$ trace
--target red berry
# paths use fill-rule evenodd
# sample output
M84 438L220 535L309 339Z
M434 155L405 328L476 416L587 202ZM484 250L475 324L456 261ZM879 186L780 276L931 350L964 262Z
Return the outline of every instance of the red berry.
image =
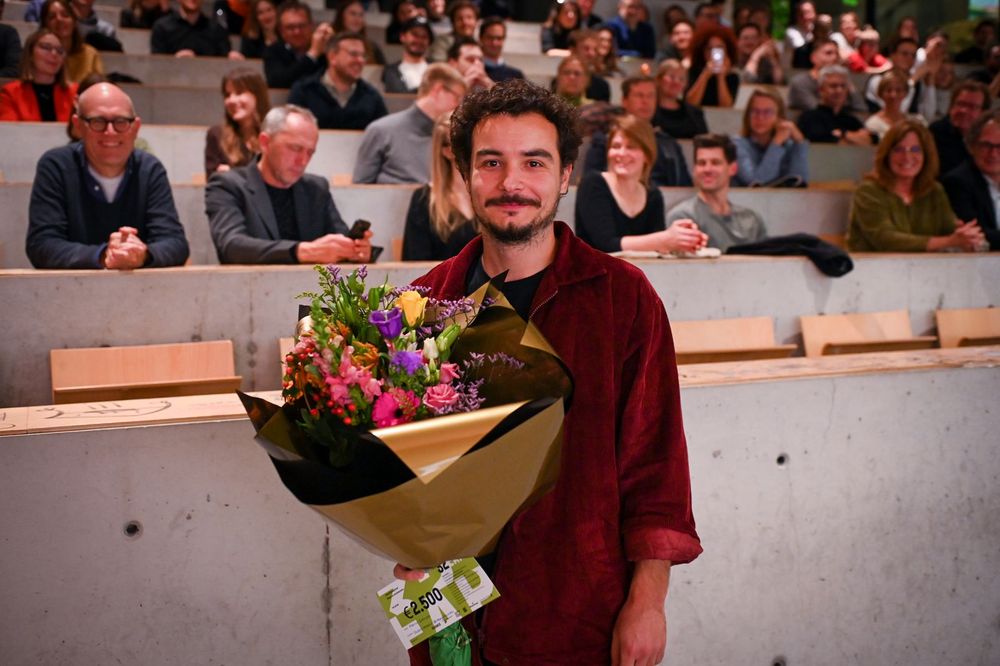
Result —
M345 417L343 420L344 424L347 425L352 425L352 419L349 417Z
M347 409L351 412L355 412L356 410L356 405L352 403L347 404Z

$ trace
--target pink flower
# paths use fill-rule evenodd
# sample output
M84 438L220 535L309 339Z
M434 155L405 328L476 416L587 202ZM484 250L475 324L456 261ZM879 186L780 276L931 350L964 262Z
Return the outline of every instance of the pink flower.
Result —
M455 389L448 384L443 383L427 388L423 400L425 405L435 412L439 412L448 408L458 401L459 395Z
M419 402L417 396L411 391L393 387L382 393L375 402L372 415L375 425L380 428L389 427L413 421Z
M459 378L461 374L456 363L442 363L440 369L440 384L450 384L455 379Z

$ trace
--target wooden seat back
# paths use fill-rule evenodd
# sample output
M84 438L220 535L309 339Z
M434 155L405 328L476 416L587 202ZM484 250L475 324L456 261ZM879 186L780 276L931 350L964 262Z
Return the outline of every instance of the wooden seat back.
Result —
M50 350L53 403L58 404L94 401L206 394L232 391L240 388L241 378L235 374L232 342L228 340L217 341L116 347L78 348Z
M937 339L933 336L913 336L908 310L826 315L809 315L800 317L805 353L808 358L829 354L918 349L931 348Z
M774 325L771 317L749 317L742 318L711 320L677 321L671 323L678 364L702 363L788 357L795 351L797 345L776 345L774 339Z
M1000 344L1000 308L970 308L966 309L958 309L936 310L935 315L941 347L956 347Z

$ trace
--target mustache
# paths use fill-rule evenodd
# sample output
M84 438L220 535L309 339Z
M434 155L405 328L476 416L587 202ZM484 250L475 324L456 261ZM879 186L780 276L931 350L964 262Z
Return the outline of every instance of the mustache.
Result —
M485 202L485 206L499 206L512 204L517 205L526 205L540 208L541 204L540 200L514 195L506 195L490 199Z

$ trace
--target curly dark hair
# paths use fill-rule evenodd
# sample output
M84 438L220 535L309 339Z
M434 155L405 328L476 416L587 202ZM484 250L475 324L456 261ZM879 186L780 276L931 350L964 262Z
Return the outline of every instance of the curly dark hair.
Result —
M472 152L472 136L475 129L481 122L493 116L506 115L515 117L533 113L539 114L555 126L557 132L560 168L564 169L576 162L581 141L578 112L557 95L522 79L512 79L496 84L492 89L476 91L467 95L452 115L450 137L457 167L465 179L469 177Z

